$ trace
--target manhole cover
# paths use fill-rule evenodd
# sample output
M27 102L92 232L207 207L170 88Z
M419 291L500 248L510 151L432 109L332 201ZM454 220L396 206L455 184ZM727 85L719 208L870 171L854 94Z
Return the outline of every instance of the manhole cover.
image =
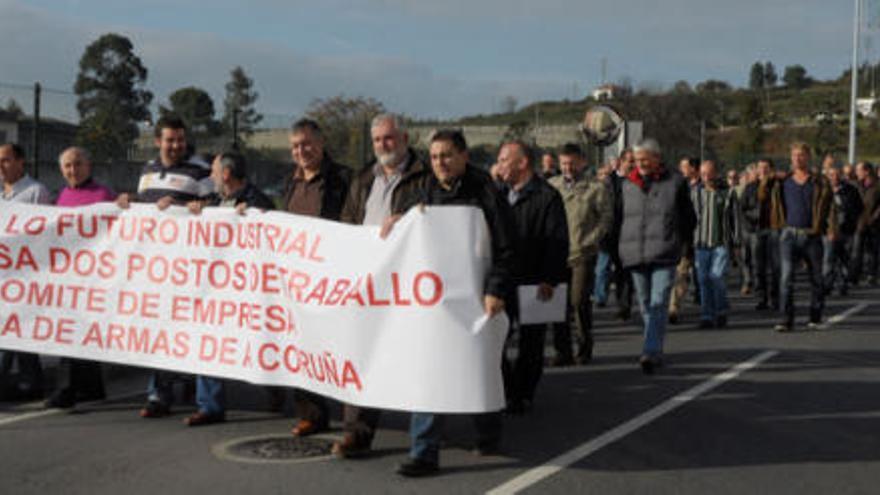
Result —
M331 458L332 443L338 439L331 436L319 435L302 438L276 434L274 435L250 437L234 439L215 446L213 450L216 456L222 459L239 462L256 463L291 463L324 460Z

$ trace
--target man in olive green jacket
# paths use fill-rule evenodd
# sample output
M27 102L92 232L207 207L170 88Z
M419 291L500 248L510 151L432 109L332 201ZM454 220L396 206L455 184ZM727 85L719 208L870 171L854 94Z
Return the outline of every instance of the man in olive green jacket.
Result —
M611 229L613 220L613 206L606 187L599 181L587 178L585 172L586 160L578 144L569 143L564 146L559 155L561 174L548 180L561 193L564 202L569 231L570 247L568 263L571 272L569 288L569 308L573 313L578 332L579 345L576 360L579 364L585 364L592 359L593 346L592 331L592 310L591 295L595 265L600 242ZM571 351L571 331L567 323L554 326L554 344L559 354L556 358L564 364Z

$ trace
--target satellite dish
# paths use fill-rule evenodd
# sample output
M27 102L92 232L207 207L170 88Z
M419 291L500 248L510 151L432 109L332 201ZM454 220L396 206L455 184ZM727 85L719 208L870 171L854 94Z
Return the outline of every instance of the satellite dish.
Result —
M605 105L596 105L588 109L580 126L581 131L589 142L594 145L604 147L613 144L618 138L623 129L625 121L619 113L609 106Z

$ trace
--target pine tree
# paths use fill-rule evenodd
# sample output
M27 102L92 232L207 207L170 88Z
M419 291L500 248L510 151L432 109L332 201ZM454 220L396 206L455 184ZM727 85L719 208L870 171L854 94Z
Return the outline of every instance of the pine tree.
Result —
M241 67L237 66L231 72L231 80L225 85L226 93L224 104L223 126L228 132L232 132L234 117L237 111L237 129L240 134L249 135L254 131L255 127L264 117L255 110L254 106L259 94L253 90L253 79L249 78Z
M129 38L113 33L101 36L87 47L79 62L79 73L73 89L78 96L77 106L81 119L77 142L91 149L97 160L122 159L138 134L137 123L149 120L150 114L148 107L153 97L152 93L144 88L148 71L133 51L133 46Z

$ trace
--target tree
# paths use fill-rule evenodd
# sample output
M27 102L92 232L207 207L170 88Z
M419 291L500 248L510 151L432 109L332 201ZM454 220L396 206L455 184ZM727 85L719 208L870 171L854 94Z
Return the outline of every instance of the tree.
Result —
M755 62L751 67L749 79L749 88L753 90L759 90L764 88L765 80L765 70L764 65L759 62Z
M306 113L306 117L314 119L321 125L325 138L326 150L343 162L350 165L361 164L366 160L366 152L369 147L369 124L373 117L385 112L384 106L378 101L372 98L357 97L350 98L340 95L329 99L316 99L311 102Z
M699 93L727 93L733 90L730 84L724 81L709 79L696 85L696 91Z
M674 83L671 89L671 93L676 94L689 94L693 93L693 90L688 82L684 80L680 80Z
M246 135L252 134L256 126L264 117L255 110L254 105L259 96L257 92L253 90L253 79L249 78L240 66L236 66L231 72L231 80L225 85L226 93L224 104L223 126L230 133L233 128L233 121L237 111L237 128L240 133Z
M739 102L738 107L740 118L742 124L736 144L737 151L742 154L748 154L752 156L761 154L763 144L766 136L763 129L764 117L764 111L761 100L758 96L751 95Z
M160 111L161 115L173 114L183 119L195 134L214 135L219 132L219 125L215 120L215 110L213 101L208 93L202 89L190 86L176 90L169 97L170 109L160 105Z
M501 113L513 113L516 111L518 103L517 99L513 96L509 95L502 98L500 102Z
M16 119L20 118L24 116L24 111L17 101L13 98L9 98L3 110L6 113L11 117Z
M784 70L783 81L786 86L790 88L799 90L808 87L812 81L807 75L806 69L800 65L794 65L790 66L786 66Z
M133 51L133 46L129 38L113 33L103 35L87 47L79 62L79 72L73 89L78 97L77 106L81 119L77 142L91 149L96 159L101 160L117 159L123 157L138 134L137 124L150 119L149 105L154 95L144 87L147 77L147 70Z
M764 87L769 89L775 87L778 81L778 76L776 72L775 66L770 61L766 61L764 68Z

